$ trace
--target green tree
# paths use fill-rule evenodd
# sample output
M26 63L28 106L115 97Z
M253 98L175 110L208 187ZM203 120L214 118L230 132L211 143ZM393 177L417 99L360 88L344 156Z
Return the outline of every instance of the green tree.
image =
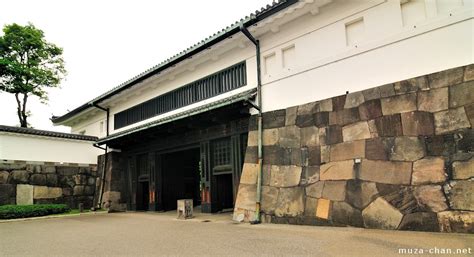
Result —
M21 127L28 127L27 119L29 115L27 107L28 96L37 96L42 103L46 104L48 100L47 88L52 87L58 87L66 72L62 55L63 49L45 40L43 32L30 23L24 27L14 23L9 25L5 25L3 29L3 34L0 38L0 90L9 93L14 94L17 104L17 113Z

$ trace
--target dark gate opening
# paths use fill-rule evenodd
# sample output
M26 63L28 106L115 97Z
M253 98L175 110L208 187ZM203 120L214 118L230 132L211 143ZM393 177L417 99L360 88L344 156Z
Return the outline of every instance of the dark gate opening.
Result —
M163 210L167 211L177 209L177 199L193 199L194 206L200 205L201 201L200 196L200 180L199 167L200 151L198 147L193 149L164 154L162 155L163 193L162 191Z
M137 195L137 210L141 210L146 211L149 209L149 183L148 181L138 182Z
M234 201L233 196L233 181L232 174L222 174L220 175L216 175L216 187L217 205L217 209L220 211L229 211L233 209L233 205Z

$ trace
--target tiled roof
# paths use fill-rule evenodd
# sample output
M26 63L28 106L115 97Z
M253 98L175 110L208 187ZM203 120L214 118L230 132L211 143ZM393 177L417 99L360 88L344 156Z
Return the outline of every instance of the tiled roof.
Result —
M80 140L89 141L95 141L99 139L96 137L84 135L67 133L57 132L52 131L40 130L29 128L16 127L0 125L0 132L5 132L21 134L37 135L38 136L52 137L68 139Z
M50 119L55 123L58 123L64 121L102 101L126 89L147 78L188 58L188 57L198 53L234 34L239 33L241 24L246 27L250 26L263 19L299 1L297 0L278 0L258 10L226 27L210 36L191 46L177 54L152 67L132 78L124 82L101 95L95 98L89 102L69 112L62 116L54 116Z

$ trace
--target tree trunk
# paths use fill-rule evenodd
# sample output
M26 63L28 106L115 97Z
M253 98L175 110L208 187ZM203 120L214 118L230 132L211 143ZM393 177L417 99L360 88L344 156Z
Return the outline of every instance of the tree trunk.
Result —
M20 99L19 94L21 93L15 93L15 97L17 102L17 115L19 119L21 128L22 127L28 127L26 109L26 105L28 96L27 93L23 93L23 104L22 101Z

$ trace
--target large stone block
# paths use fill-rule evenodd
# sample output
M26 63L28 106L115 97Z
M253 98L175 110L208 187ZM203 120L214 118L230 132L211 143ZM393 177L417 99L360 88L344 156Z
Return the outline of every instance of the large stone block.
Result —
M418 110L422 111L431 112L435 112L444 110L448 109L448 88L444 88L434 89L426 91L419 92L418 95L417 102Z
M323 180L345 180L354 179L355 175L354 168L353 169L354 164L353 160L347 160L345 161L331 162L320 166L320 179Z
M339 96L333 97L332 100L333 111L337 111L345 109L344 108L345 103L346 95L341 95Z
M467 181L456 181L451 183L452 188L449 192L448 196L451 207L456 210L465 210L474 211L474 181L465 180Z
M330 145L335 144L342 142L343 142L342 129L342 127L338 125L332 125L328 127L327 127L325 131L326 131L325 136L326 134L325 141L324 139L326 145Z
M383 115L388 115L406 112L414 111L417 109L416 102L417 104L416 97L416 93L410 93L412 94L407 94L395 96L389 98L385 98L381 99L381 103L382 111Z
M474 104L469 104L471 105L467 105L463 108L465 108L465 112L470 122L471 126L471 128L474 128Z
M321 198L324 185L324 181L320 181L313 184L306 186L305 189L306 195L315 198Z
M423 206L431 211L435 212L439 212L448 209L448 205L446 203L446 199L444 194L442 191L442 187L438 185L433 186L429 185L425 185L427 186L422 186L416 187L414 193L415 197L420 205Z
M329 112L333 111L333 104L332 99L324 99L326 100L321 100L320 103L320 112Z
M325 181L322 193L322 198L328 199L334 201L344 201L345 199L346 191L346 187L347 181Z
M63 190L59 187L36 186L35 186L34 187L34 199L49 199L62 197Z
M306 197L305 202L305 208L304 215L310 217L316 217L317 204L318 200L318 199L310 197Z
M341 144L332 145L330 149L330 160L332 161L351 160L357 158L363 158L365 155L365 141L363 140L357 140L359 141L355 141L340 143Z
M257 180L259 165L257 164L244 163L240 180L241 185L242 184L255 184L256 186Z
M376 198L377 198L378 194L376 183L370 182L366 182L358 180L350 180L347 182L346 193L346 201L351 204L355 207L362 210Z
M286 109L286 115L285 122L285 126L289 126L294 125L296 124L296 120L297 114L298 106L294 106Z
M79 173L79 167L67 166L58 166L57 168L56 166L57 173L64 176L71 176Z
M394 142L394 146L390 153L390 160L397 161L414 161L418 160L422 158L426 155L425 152L425 148L422 139L415 137L397 137Z
M346 142L350 141L366 139L371 138L371 133L367 122L363 121L364 122L360 122L345 126L342 129L343 136L343 140Z
M358 108L354 107L355 108L345 109L329 113L329 125L338 125L342 126L356 122L360 120Z
M321 127L328 126L329 124L329 112L318 112L313 115L314 125L317 127Z
M30 184L34 185L38 185L43 186L47 184L46 176L42 174L32 174L30 178Z
M474 64L469 64L471 65L467 65L464 70L464 81L469 81L474 80Z
M319 141L319 128L318 128L314 126L310 126L310 127L301 128L300 133L301 131L301 146L317 146L320 144Z
M376 99L374 100L368 101L364 103L359 106L359 111L360 119L363 120L368 120L377 118L382 116L382 112L380 99Z
M0 205L13 204L15 204L16 190L16 186L11 184L0 184Z
M44 173L51 174L56 173L56 167L54 166L43 166L42 173Z
M0 184L7 184L9 176L9 172L7 171L0 171Z
M10 173L13 182L18 184L21 183L28 183L29 181L29 172L25 170L15 170Z
M450 232L463 233L474 233L474 212L462 211L446 211L437 213L439 223L441 232L447 232L452 233Z
M474 81L469 81L471 82L467 82L457 85L453 86L449 88L449 106L450 108L454 108L474 103Z
M16 204L19 205L29 205L33 204L33 194L34 190L32 185L20 184L19 183L16 187Z
M401 117L403 132L404 136L417 136L424 135L422 136L430 135L434 135L434 119L432 113L425 112L421 112L415 111L417 112L413 112L401 113Z
M367 181L369 181L387 184L396 184L409 185L411 180L412 166L412 162L401 162L381 161L367 160L363 159L361 164L360 175L360 179Z
M236 198L235 207L237 209L242 209L246 210L255 211L256 207L256 185L250 185L240 184L239 186L238 193Z
M299 148L300 146L300 128L299 128L295 126L287 126L278 129L279 141L279 145L282 147L295 148Z
M267 165L262 165L262 185L268 186L270 185L271 177L271 169L272 165L266 164Z
M298 115L296 119L296 126L302 128L315 125L314 124L314 115L312 114L306 114L302 115Z
M249 131L248 135L247 146L249 147L258 146L258 131L256 130L252 131Z
M344 108L350 108L357 107L364 102L364 97L363 93L359 91L360 92L355 92L351 93L346 96Z
M381 196L389 203L394 207L398 209L402 214L406 214L415 212L426 211L430 210L424 206L420 205L415 197L413 188L404 186L394 185L377 184L377 188Z
M54 187L58 186L58 176L55 174L46 174L46 185L49 186ZM94 179L91 177L94 181L95 184L95 179Z
M356 227L363 227L363 220L361 211L354 208L352 206L345 202L334 202L332 206L331 217L332 221L337 224L348 225Z
M413 165L412 184L415 185L430 184L443 183L446 179L444 167L445 163L443 158L439 157L426 157L426 158L416 161Z
M403 217L402 213L395 208L386 201L383 198L379 197L362 211L362 215L365 227L371 228L386 229L397 229Z
M278 144L279 136L279 129L275 128L271 129L264 129L262 135L262 144L266 146L276 145Z
M283 127L285 126L286 114L286 110L277 110L275 111L267 112L262 114L262 124L264 129L268 129L275 128Z
M457 161L453 162L453 178L456 179L466 179L473 178L474 176L474 158L470 160L462 162L463 161Z
M390 150L393 145L393 139L389 138L372 138L374 139L366 140L365 143L365 157L366 159L375 160L388 160L388 155L389 157Z
M271 177L270 186L277 187L291 187L299 185L301 177L302 169L301 167L295 166L279 166L273 165L271 169Z
M362 91L363 96L364 94L364 98L367 102L368 101L376 99L380 99L381 98L380 89L379 87L373 87L375 88L370 88Z
M400 230L418 231L439 232L439 226L438 221L437 214L432 212L418 212L406 214L403 218L399 227Z
M446 135L441 135L429 136L425 137L425 139L427 155L432 156L443 156L447 157L453 154L459 150L455 149L457 148L455 140L453 134L444 134Z
M438 112L434 114L435 130L435 134L443 134L464 128L469 128L471 125L463 107L459 107L459 108Z
M312 146L307 148L308 152L308 165L313 166L317 166L321 164L321 151L319 146Z
M308 115L313 114L319 111L319 103L317 102L311 102L301 105L298 106L297 114L298 116L303 115Z
M257 163L258 161L258 148L255 146L250 146L246 148L245 155L245 163Z
M401 120L401 118L400 114L393 114L395 115L383 116L375 119L375 123L379 137L390 137L399 136L403 135Z
M318 182L320 179L320 167L318 166L306 166L301 168L303 169L300 184L300 186L304 186Z
M322 145L320 149L321 149L321 162L322 164L330 162L330 146L326 145Z
M464 74L463 67L457 67L459 68L455 68L431 74L428 75L429 84L431 88L437 88L449 86L458 84L462 82L463 82L463 76Z
M73 195L75 196L79 196L84 194L84 186L82 185L76 185L78 186L74 186L73 191Z
M421 76L419 77L413 78L394 83L394 89L396 94L404 94L421 90L425 90L429 88L428 83L426 76Z
M275 215L279 217L289 216L294 217L302 215L304 212L304 189L300 187L296 187L292 188L281 188L279 191L277 203L277 207L275 210Z
M263 186L262 189L262 197L261 208L264 213L269 214L273 214L276 208L277 204L279 189L274 187L267 186Z

